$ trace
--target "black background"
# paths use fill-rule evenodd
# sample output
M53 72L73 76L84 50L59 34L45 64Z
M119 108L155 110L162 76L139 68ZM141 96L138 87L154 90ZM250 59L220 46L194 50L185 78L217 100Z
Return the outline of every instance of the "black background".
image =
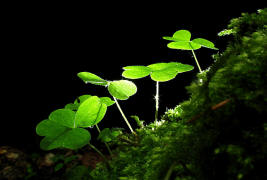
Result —
M92 72L108 80L121 80L122 67L130 65L148 65L154 63L176 61L196 66L193 71L178 75L176 79L160 84L160 115L164 113L167 108L172 108L189 97L184 87L189 85L198 71L191 53L168 49L166 41L161 36L170 36L179 29L186 29L192 32L192 38L203 37L213 42L223 52L227 43L227 38L218 37L217 33L226 28L232 18L239 17L242 12L255 12L264 6L253 1L237 5L231 4L223 4L217 1L209 4L194 4L190 1L187 5L176 3L165 2L160 4L126 3L112 3L100 2L96 4L32 4L26 5L15 4L8 6L4 14L2 24L2 60L1 64L2 96L2 109L0 145L9 145L31 151L39 148L40 137L35 134L35 128L38 122L47 118L52 111L61 108L66 104L74 101L76 97L85 94L104 96L110 96L105 88L92 85L86 85L76 76L78 72L85 71ZM127 117L131 115L137 115L148 123L154 120L154 107L155 83L148 78L138 80L134 80L138 88L138 93L127 100L119 102ZM115 106L109 108L104 120L99 124L100 128L109 127L123 127L128 131L127 127ZM203 48L195 52L203 69L207 68L213 61L211 57L216 51ZM136 122L129 118L134 127Z

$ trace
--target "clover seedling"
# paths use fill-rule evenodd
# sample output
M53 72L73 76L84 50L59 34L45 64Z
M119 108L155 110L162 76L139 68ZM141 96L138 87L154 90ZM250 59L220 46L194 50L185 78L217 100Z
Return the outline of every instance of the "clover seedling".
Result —
M79 97L73 102L75 103L70 103L65 106L65 109L69 109L75 111L77 111L80 105L81 104L86 100L91 97L93 96L90 95L83 95ZM112 101L109 97L100 97L100 101L103 103L107 105L107 107L112 105L116 102ZM110 154L111 156L112 154L111 150L109 146L105 141L104 143L108 150ZM101 133L101 131L99 127L98 128L98 124L95 124L96 127L98 132Z
M165 36L163 39L171 41L174 41L170 43L169 42L167 46L172 49L189 50L191 50L195 60L200 72L202 72L202 70L200 66L196 56L194 52L194 50L200 49L202 47L218 50L219 49L215 48L214 44L208 40L202 38L198 38L194 39L191 41L191 33L187 30L179 30L174 33L172 37Z
M155 99L156 103L155 110L155 120L156 122L158 118L159 100L159 82L165 82L175 78L176 77L178 73L182 73L184 72L193 70L193 66L175 62L171 62L167 63L159 63L153 64L146 66L129 66L123 67L124 71L121 76L131 79L137 79L145 77L149 75L150 75L151 79L155 81L156 81L156 94Z
M57 148L63 148L76 149L80 148L89 143L91 136L89 132L85 128L95 125L100 122L103 118L107 110L107 106L102 99L96 96L91 96L85 100L81 103L79 105L76 112L67 108L55 110L50 114L48 119L42 121L37 125L36 129L36 133L41 136L45 136L40 143L41 149L46 150L51 150Z
M134 133L135 134L131 126L123 112L117 100L117 99L122 100L126 100L137 92L137 88L133 82L126 80L109 81L105 80L94 74L89 72L80 72L79 74L78 72L78 77L82 79L85 83L89 83L97 85L99 85L107 87L110 94L113 98L121 114L132 133Z

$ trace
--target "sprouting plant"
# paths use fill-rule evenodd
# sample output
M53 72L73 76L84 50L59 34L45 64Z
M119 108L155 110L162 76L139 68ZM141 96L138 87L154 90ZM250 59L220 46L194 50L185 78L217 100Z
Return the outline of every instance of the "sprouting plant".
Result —
M159 82L165 82L175 78L176 77L178 73L182 73L184 72L193 70L193 66L180 63L176 62L171 62L167 63L157 63L146 66L129 66L123 67L124 71L121 76L131 79L137 79L145 77L149 75L150 75L151 79L155 81L156 81L156 86L155 105L155 120L156 122L158 118L159 100Z
M41 136L44 136L40 143L40 148L44 150L50 150L58 148L66 148L74 150L82 147L87 144L96 151L105 159L104 155L95 147L90 143L91 135L89 131L84 128L91 127L98 124L104 117L106 113L108 107L114 103L110 98L106 97L99 98L98 96L84 95L85 96L80 96L78 100L71 104L66 105L65 108L56 110L50 114L48 119L42 121L37 125L36 129L36 133Z
M126 80L109 81L105 80L94 74L89 72L80 72L79 74L78 72L78 77L82 79L85 83L89 83L97 85L99 85L107 87L110 94L113 98L122 116L129 128L132 133L135 134L135 133L132 128L126 117L121 108L117 100L117 99L122 100L127 100L130 96L134 95L137 91L137 87L136 86L133 82Z
M191 33L187 30L179 30L174 33L172 37L164 36L163 39L171 41L174 41L170 43L169 42L167 46L172 49L189 50L191 50L199 70L201 74L202 70L200 66L196 56L194 50L200 49L202 47L218 50L212 42L203 38L199 38L193 39L191 42Z
M89 98L93 96L91 95L86 94L86 95L79 96L74 102L75 103L70 103L65 106L65 109L69 109L75 111L77 111L79 106L80 106L81 102L82 103ZM100 100L108 106L110 106L114 104L116 102L112 101L109 97L100 97ZM105 141L104 143L108 150L110 154L111 156L112 154L111 150L109 146ZM101 131L99 127L98 128L98 124L95 124L96 128L99 133L101 133Z

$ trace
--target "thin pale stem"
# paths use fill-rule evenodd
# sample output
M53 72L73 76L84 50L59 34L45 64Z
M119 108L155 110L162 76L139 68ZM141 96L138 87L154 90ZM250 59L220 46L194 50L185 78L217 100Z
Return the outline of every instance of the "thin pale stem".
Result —
M111 156L112 156L112 152L109 146L105 141L104 143L108 150ZM96 123L96 127L100 135L101 131Z
M202 70L199 64L196 56L193 49L192 48L192 53L196 62L197 65L201 74Z
M114 97L113 97L118 108L121 114L129 128L134 135L136 135L131 126L123 112L116 98Z
M159 83L160 82L156 81L156 89L155 102L156 106L155 104L155 123L158 119L158 115L159 105Z
M174 167L175 167L175 163L173 163L168 170L166 175L164 179L165 180L169 180L173 171Z

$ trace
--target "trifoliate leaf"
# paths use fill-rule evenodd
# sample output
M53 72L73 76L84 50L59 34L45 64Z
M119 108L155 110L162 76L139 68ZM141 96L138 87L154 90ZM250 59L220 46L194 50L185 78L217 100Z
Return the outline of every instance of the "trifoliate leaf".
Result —
M89 143L91 137L90 133L86 130L81 128L69 128L50 120L43 120L37 125L36 129L36 133L41 136L45 136L40 143L40 148L44 150L50 150L58 148L68 148L73 150L76 149L80 148Z

